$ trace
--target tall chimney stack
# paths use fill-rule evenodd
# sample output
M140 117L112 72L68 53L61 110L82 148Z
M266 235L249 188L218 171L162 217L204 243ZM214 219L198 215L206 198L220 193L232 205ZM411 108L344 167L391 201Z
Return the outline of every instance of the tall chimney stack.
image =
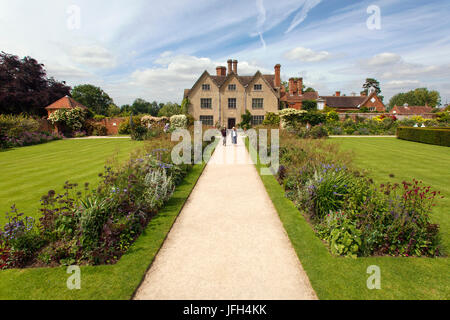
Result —
M298 89L298 94L299 96L303 95L303 78L299 78L298 83L297 81Z
M238 62L239 61L235 60L233 62L233 71L237 76L238 74Z
M289 81L289 93L291 96L294 95L295 90L296 92L295 87L295 82L294 78L290 78Z
M219 66L216 68L217 76L224 76L228 75L226 73L227 68L223 66Z
M230 75L233 71L232 67L233 63L234 62L230 59L229 61L228 59L228 75Z
M281 86L281 65L279 64L278 63L275 67L275 84L274 82L275 87L280 88Z
M336 91L336 92L335 96L338 97L342 96L341 95L341 92L340 91Z

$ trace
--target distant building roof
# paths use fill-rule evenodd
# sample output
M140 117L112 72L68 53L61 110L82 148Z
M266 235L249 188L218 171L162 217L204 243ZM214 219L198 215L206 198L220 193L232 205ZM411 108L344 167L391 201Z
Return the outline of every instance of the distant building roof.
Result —
M44 109L48 110L67 109L73 109L78 107L83 109L87 109L87 107L76 101L72 98L68 96L66 96L62 98L53 103Z
M394 107L391 111L391 113L402 114L418 114L431 113L433 109L432 107L426 106L410 106L404 105L406 106L394 106Z
M347 108L351 109L355 109L362 105L366 102L368 97L366 96L322 96L323 99L326 100L326 104L327 106L332 108L343 109Z

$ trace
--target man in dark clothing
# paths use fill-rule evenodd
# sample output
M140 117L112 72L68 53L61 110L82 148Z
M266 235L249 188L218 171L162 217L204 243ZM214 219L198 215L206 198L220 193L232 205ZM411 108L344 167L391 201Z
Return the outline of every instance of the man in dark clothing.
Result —
M223 127L221 131L223 138L223 145L226 146L227 142L227 130L224 126L224 129Z

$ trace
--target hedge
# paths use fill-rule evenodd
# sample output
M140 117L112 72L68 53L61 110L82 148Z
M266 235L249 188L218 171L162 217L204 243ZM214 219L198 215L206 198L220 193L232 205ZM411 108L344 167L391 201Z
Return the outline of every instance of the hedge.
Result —
M397 130L397 138L405 140L418 142L436 145L445 146L450 146L450 128L422 128L402 127L398 127Z

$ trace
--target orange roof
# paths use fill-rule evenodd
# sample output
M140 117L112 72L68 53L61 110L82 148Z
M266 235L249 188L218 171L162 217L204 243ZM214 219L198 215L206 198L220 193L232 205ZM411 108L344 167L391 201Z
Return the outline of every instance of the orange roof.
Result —
M76 101L72 98L68 96L66 96L51 104L44 109L48 110L65 109L73 109L78 107L83 109L87 109L87 107Z

